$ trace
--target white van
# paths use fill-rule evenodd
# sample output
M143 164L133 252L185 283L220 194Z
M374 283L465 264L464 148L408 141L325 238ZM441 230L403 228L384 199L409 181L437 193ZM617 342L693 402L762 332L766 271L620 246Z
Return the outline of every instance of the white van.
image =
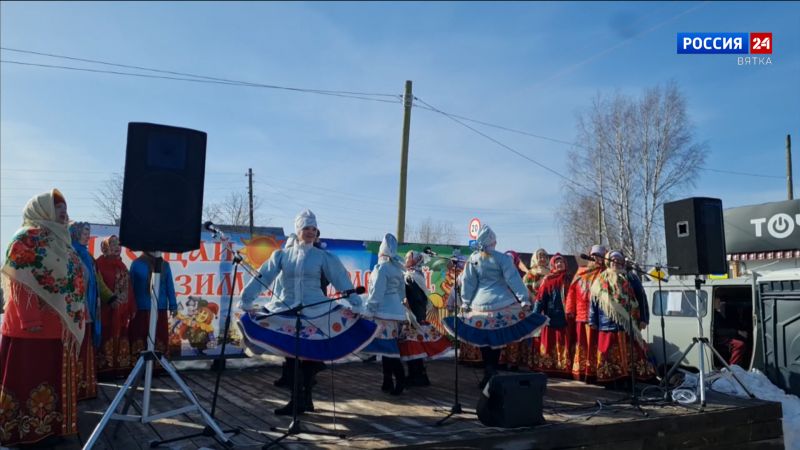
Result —
M754 367L762 371L777 385L794 393L800 393L800 269L795 268L762 275L756 274L730 279L709 279L700 285L700 321L704 335L714 347L719 348L720 330L715 322L714 299L718 299L720 310L724 311L729 327L732 321L746 345L747 353L740 365L747 369ZM644 333L649 344L649 350L659 366L667 362L667 368L672 366L692 343L693 338L699 336L698 317L695 307L695 278L673 276L660 286L654 281L644 283L650 310L650 322ZM682 366L699 368L699 343L681 361ZM705 371L722 366L711 352L706 350ZM729 356L721 349L724 358Z

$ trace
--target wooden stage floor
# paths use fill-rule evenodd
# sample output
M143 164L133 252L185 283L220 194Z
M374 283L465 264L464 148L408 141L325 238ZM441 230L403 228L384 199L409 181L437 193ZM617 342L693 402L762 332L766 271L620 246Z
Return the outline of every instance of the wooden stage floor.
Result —
M532 428L504 429L483 426L473 414L457 415L442 426L433 425L446 414L433 409L449 409L454 400L453 363L451 359L427 363L432 386L407 389L401 396L393 396L380 391L381 367L379 362L358 362L341 364L320 373L314 392L315 412L301 416L304 427L315 430L336 430L336 434L344 433L346 437L299 434L280 442L283 448L377 448L400 447L455 448L580 448L648 449L671 448L783 448L780 404L756 400L745 400L710 392L707 409L700 413L697 407L668 404L647 404L642 407L649 417L644 416L627 402L617 406L598 407L598 403L628 398L626 394L574 381L550 378L544 400L546 424ZM269 431L272 426L287 427L291 418L275 416L272 411L287 401L290 391L272 386L281 369L275 365L242 369L227 369L223 373L216 411L217 422L224 428L240 427L243 433L232 438L237 448L257 449L281 433ZM203 430L198 414L190 413L145 424L112 421L94 449L135 450L149 448L149 441L178 437ZM70 450L81 448L119 388L115 383L101 383L98 399L81 403L80 435L61 442L57 447ZM154 378L152 413L175 409L187 403L168 376ZM206 409L210 408L216 373L208 370L184 370L179 372ZM474 412L479 393L477 384L483 372L480 368L460 365L460 402L465 410ZM182 449L224 448L211 438L201 437L169 444L163 448ZM112 433L117 423L121 424L115 438Z

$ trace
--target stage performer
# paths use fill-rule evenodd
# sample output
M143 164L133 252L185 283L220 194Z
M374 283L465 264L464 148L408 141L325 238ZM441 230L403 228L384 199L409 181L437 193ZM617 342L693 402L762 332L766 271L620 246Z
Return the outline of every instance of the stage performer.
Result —
M406 311L403 305L405 294L404 269L397 254L397 239L391 234L385 234L379 248L377 265L371 270L369 288L365 305L364 317L368 318L376 323L378 329L374 339L361 352L382 357L383 381L381 390L398 396L403 392L405 385L405 373L400 358L400 348L398 344L401 327L406 318Z
M177 312L177 302L173 277L169 262L164 260L160 251L144 251L137 259L132 262L130 269L130 275L137 311L130 325L129 336L131 344L131 358L138 358L139 354L147 348L147 343L151 310L151 289L153 270L156 264L160 264L161 272L157 298L155 350L165 354L169 351L169 323L167 310L173 317ZM159 374L164 373L159 365L155 365Z
M404 283L406 314L409 320L405 323L401 332L400 346L401 358L408 364L408 375L405 382L409 386L429 386L430 382L424 363L424 359L437 357L448 351L451 347L449 340L436 330L434 326L428 322L427 316L430 303L425 277L421 269L424 259L422 254L412 250L407 253L405 261Z
M547 317L529 311L530 296L510 257L495 250L496 236L489 226L485 225L480 230L477 240L478 251L474 252L467 261L461 291L463 316L444 318L443 323L448 332L455 335L455 327L458 326L458 339L479 347L484 363L484 376L479 385L482 389L492 376L496 374L500 351L504 346L530 337L547 323Z
M97 397L97 379L96 352L100 345L102 339L101 304L116 301L116 297L98 275L94 258L90 254L87 247L91 232L90 224L86 222L72 222L69 227L73 248L80 258L84 266L86 286L87 328L90 332L86 332L79 355L78 364L79 379L78 384L78 401Z
M569 287L566 300L566 313L568 318L574 318L575 324L572 369L571 368L573 379L592 382L596 379L597 330L589 326L589 315L591 291L591 287L596 277L606 269L605 259L606 249L601 245L593 245L590 251L591 260L586 266L579 269Z
M591 305L589 317L590 326L598 331L597 349L596 353L597 369L596 375L598 383L607 383L630 377L630 368L632 362L635 378L646 382L655 376L655 369L646 356L647 352L646 344L640 332L646 325L641 307L633 286L626 273L624 256L618 251L613 251L608 254L608 258L611 262L610 266L594 280L591 290ZM630 335L634 339L633 354L631 354Z
M293 369L294 367L292 358L286 358L282 364L280 377L272 383L277 387L282 387L291 388L293 380ZM263 307L268 311L273 312L275 309L285 297L283 290L282 273L275 278L272 287L272 301L274 304L269 303ZM281 252L295 245L298 239L296 233L290 233L284 245L284 248L276 250L276 252Z
M86 310L85 275L80 258L72 247L68 226L67 204L57 188L30 199L23 210L23 225L15 234L8 248L2 270L2 279L6 300L0 343L0 445L9 447L39 442L42 446L53 447L62 436L77 434L77 367L78 355L86 330Z
M360 311L363 306L357 294L331 304L320 288L321 275L324 275L338 291L353 291L353 285L342 263L333 254L313 246L317 230L316 216L307 209L295 218L295 228L300 240L296 245L281 252L273 252L269 260L258 270L261 276L250 281L242 293L241 306L248 314L243 315L237 323L245 337L246 344L250 347L254 346L274 354L301 358L299 378L303 383L295 394L299 402L298 409L300 413L314 410L312 399L313 378L317 362L340 359L360 350L372 340L377 328L373 322L359 317L353 310ZM258 317L253 307L253 302L280 274L282 278L283 299L275 298L273 311L284 313L268 317ZM301 320L299 354L295 350L295 309L302 306L300 313ZM274 410L277 415L291 415L294 403L290 401L286 406Z
M549 266L551 270L539 287L534 304L533 311L549 317L549 323L545 326L536 342L539 345L532 350L536 353L537 364L534 370L557 376L567 376L571 374L572 364L572 344L570 326L574 326L574 322L568 320L565 311L564 299L571 278L566 269L566 262L562 254L556 253L550 260Z
M117 235L111 235L101 242L101 256L97 258L96 265L100 278L116 297L115 301L103 302L101 306L102 339L97 354L98 379L126 378L132 368L130 345L128 337L129 325L137 310L128 269L121 259L121 247Z

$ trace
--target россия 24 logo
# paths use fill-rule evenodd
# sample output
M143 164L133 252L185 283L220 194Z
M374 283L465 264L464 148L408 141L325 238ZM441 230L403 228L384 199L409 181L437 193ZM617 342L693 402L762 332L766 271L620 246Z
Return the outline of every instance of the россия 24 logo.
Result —
M732 33L708 32L682 32L677 34L677 54L772 54L773 42L771 32Z

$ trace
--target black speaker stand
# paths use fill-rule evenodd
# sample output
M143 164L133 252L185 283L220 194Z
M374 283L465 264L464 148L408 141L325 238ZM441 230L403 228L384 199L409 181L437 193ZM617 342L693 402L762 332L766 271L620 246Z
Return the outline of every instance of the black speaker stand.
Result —
M440 426L444 425L446 421L456 415L465 414L471 414L477 416L477 412L464 411L459 400L459 363L458 359L460 343L458 336L458 331L459 327L458 318L460 315L460 297L458 277L458 263L457 259L453 259L454 285L452 289L455 289L454 306L454 329L454 393L454 398L453 403L449 410L443 409L434 409L435 412L447 412L446 416L436 422L434 426Z

